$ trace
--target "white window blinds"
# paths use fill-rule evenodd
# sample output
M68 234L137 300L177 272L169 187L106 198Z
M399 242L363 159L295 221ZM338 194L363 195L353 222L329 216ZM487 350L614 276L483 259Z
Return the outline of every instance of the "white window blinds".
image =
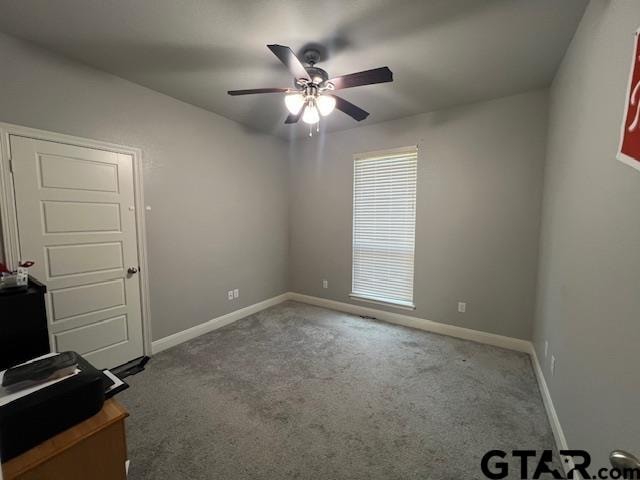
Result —
M413 292L417 165L417 148L411 148L354 156L353 222L352 297L366 299L413 308Z

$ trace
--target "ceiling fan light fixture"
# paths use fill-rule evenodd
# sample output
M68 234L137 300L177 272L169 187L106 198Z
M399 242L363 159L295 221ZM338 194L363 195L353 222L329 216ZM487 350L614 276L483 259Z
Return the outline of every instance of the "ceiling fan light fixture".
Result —
M316 66L321 56L319 50L312 48L307 48L303 53L306 67L289 46L269 43L268 48L288 70L294 80L294 88L260 88L236 90L230 90L226 93L232 96L276 93L285 94L285 106L290 113L285 120L284 124L296 124L301 118L307 124L319 126L320 116L327 116L335 109L339 110L359 122L364 120L369 116L368 112L339 96L334 95L334 91L350 88L389 82L393 82L393 72L386 66L334 77L330 77L325 70Z
M303 107L305 103L305 97L300 93L294 93L285 96L285 104L290 113L294 115L297 115Z
M334 109L336 105L336 101L334 97L326 95L321 95L316 99L316 104L319 111L322 116L326 116L330 114Z
M309 102L305 108L302 118L303 122L310 124L315 124L319 122L320 117L317 109L313 103Z

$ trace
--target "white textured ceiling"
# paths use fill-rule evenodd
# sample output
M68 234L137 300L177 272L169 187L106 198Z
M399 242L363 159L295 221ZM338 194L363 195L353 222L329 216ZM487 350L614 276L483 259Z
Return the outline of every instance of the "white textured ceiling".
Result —
M587 0L141 0L0 0L0 30L80 61L219 114L257 130L284 136L305 133L305 125L283 126L286 111L280 94L228 97L226 90L262 87L290 87L292 78L265 45L275 43L291 46L296 53L309 43L318 43L327 48L327 59L318 65L334 76L386 65L394 72L395 82L343 90L340 95L371 113L363 125L543 87L550 83L586 6ZM358 123L338 111L327 118L324 127L331 131L351 128Z

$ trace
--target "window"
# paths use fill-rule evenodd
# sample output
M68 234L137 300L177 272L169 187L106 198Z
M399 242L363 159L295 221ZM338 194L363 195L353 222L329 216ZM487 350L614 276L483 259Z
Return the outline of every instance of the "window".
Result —
M352 291L351 297L413 308L413 294L417 161L417 147L412 147L395 150L354 156Z

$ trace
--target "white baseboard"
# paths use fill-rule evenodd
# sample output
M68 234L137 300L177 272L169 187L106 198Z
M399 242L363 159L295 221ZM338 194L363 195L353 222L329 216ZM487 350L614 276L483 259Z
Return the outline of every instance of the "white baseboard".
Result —
M387 311L296 293L290 292L286 295L288 299L358 315L370 316L384 321L436 333L526 353L530 355L533 367L548 418L554 437L557 450L568 450L567 443L533 344L529 341L440 323L424 319ZM566 474L574 465L572 459L568 457L568 462L562 462Z
M568 445L560 422L554 406L552 398L543 373L542 367L540 363L533 343L530 343L530 350L529 352L543 401L552 430L557 448L559 450L569 450ZM567 460L562 462L566 474L567 472L575 467L572 457L562 457ZM574 472L574 478L579 479L579 473Z
M243 318L280 303L288 299L288 292L240 309L210 320L206 322L152 342L152 353L156 354L162 351L232 323Z
M287 300L291 300L353 314L373 317L387 322L462 339L473 341L529 354L558 450L564 450L569 449L533 344L529 341L436 322L420 318L358 305L346 303L292 292L288 292L224 315L188 329L152 342L152 352L155 354L189 340L232 323L236 321ZM569 462L562 462L566 472L575 466L569 457Z
M464 328L388 311L316 297L290 292L288 295L288 299L358 315L371 316L384 321L436 333L522 352L531 353L531 343L525 340Z
M155 354L189 340L227 325L252 314L278 304L287 300L292 300L353 314L373 317L388 322L431 332L491 345L522 352L532 353L532 346L528 341L436 322L420 318L358 305L351 304L292 292L288 292L210 320L201 324L152 342L152 353Z

